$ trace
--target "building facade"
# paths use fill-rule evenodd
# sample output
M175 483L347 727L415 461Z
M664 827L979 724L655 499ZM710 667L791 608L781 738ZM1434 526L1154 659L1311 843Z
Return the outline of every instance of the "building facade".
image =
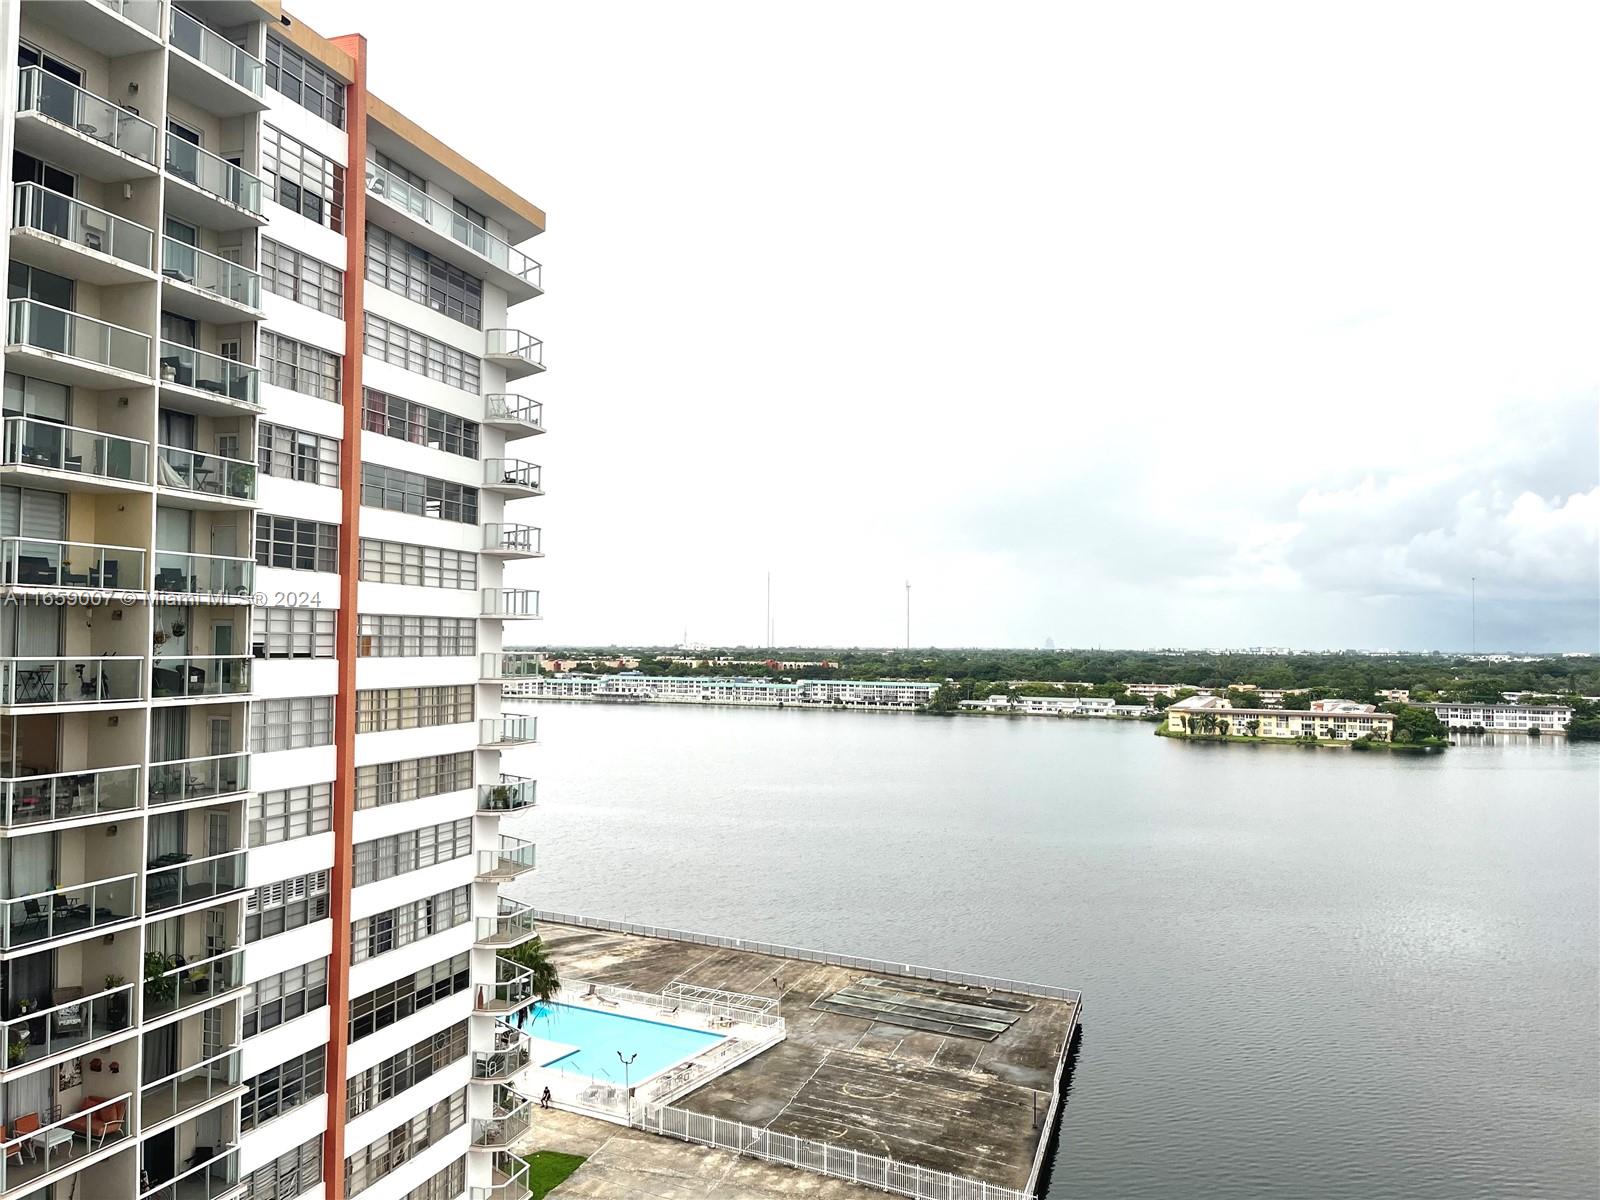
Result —
M1352 740L1368 735L1377 740L1391 740L1395 719L1394 714L1380 711L1373 706L1345 700L1319 700L1308 710L1296 710L1231 707L1225 698L1214 696L1194 696L1175 702L1166 709L1166 730L1178 734L1213 734L1270 739L1291 739L1310 737L1320 740Z
M1450 729L1480 729L1490 732L1513 732L1526 733L1535 729L1542 733L1565 733L1574 712L1570 707L1549 705L1431 703L1422 706L1431 710Z
M927 706L940 685L933 683L890 680L859 681L839 680L779 681L738 677L647 676L629 671L611 675L562 675L515 678L506 683L506 695L521 699L554 699L780 707L838 707L912 712Z
M532 802L533 783L501 775L502 748L532 739L532 721L501 714L502 621L537 615L537 593L507 585L507 564L539 556L538 530L512 519L509 506L541 494L540 468L520 457L543 425L525 384L542 369L542 347L507 310L542 293L539 265L515 247L543 230L544 213L366 90L366 40L321 37L271 0L20 0L0 6L8 47L3 112L8 292L0 498L0 985L0 1197L45 1200L348 1197L426 1200L527 1195L503 1150L526 1120L500 1086L518 1059L496 1018L528 1002L526 977L496 955L533 938L531 911L498 891L533 865L532 846L499 832L501 819Z

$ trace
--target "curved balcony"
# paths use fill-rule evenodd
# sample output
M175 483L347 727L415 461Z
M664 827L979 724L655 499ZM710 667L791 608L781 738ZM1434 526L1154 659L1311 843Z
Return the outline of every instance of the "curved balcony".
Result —
M157 550L155 554L154 591L166 595L182 595L203 597L206 603L252 603L255 561L248 558Z
M9 301L6 354L27 374L68 385L104 390L148 383L151 338L139 332L33 300L17 298Z
M153 807L229 797L242 794L249 790L249 755L242 753L235 753L151 763L148 802Z
M542 360L543 341L520 330L509 328L493 328L485 331L486 341L485 358L505 368L508 381L522 378L545 370Z
M478 784L478 811L482 813L508 813L534 807L536 803L536 780L502 773L497 783Z
M149 281L153 271L154 230L73 198L29 182L14 187L12 256L16 259L78 280L109 286Z
M505 1082L532 1063L530 1048L526 1035L506 1030L512 1036L502 1039L505 1043L502 1047L493 1051L476 1051L473 1055L473 1080L480 1082ZM481 1004L476 1008L479 1012L502 1011L486 1009Z
M472 1146L481 1149L508 1149L530 1129L534 1101L525 1099L508 1088L501 1087L497 1089L490 1117L472 1120Z
M536 718L525 716L504 716L495 718L483 718L480 722L480 748L491 749L506 746L526 744L536 741Z
M257 468L255 463L181 448L162 445L158 447L156 477L166 497L180 507L224 509L255 504Z
M496 969L496 982L492 985L478 985L475 994L475 1011L481 1014L502 1016L523 1009L536 1002L532 971L497 955L494 960ZM497 1040L513 1032L508 1025L496 1025ZM517 1034L519 1040L526 1035Z
M13 829L44 825L51 822L130 813L137 810L141 804L140 766L135 765L42 775L0 779L0 826Z
M507 882L536 868L536 845L523 839L501 834L498 849L477 851L476 876L477 882Z
M474 1185L469 1190L469 1200L529 1200L532 1195L529 1179L530 1167L528 1162L509 1153L496 1152L492 1163L490 1181L487 1185Z
M9 537L0 539L0 586L60 590L144 590L145 552L141 549L89 543Z
M482 588L482 618L500 620L525 619L541 620L540 603L540 594L536 589Z
M484 532L484 553L493 556L513 559L542 557L542 532L540 528L521 524L487 523L483 526Z
M147 1021L200 1006L244 988L244 950L232 949L192 963L180 962L177 956L164 956L166 968L151 975L147 964L142 991L142 1020ZM171 890L170 884L162 884L159 889L164 893ZM238 872L242 887L243 867L241 862ZM147 893L151 885L147 878Z
M138 115L34 65L20 69L16 131L18 148L60 167L96 180L112 182L148 177L155 172L157 138L155 125Z
M0 442L0 475L27 477L16 481L24 485L80 492L121 491L146 485L149 443L34 418L11 417L4 420L4 435Z
M151 700L196 700L247 696L250 691L251 656L246 655L192 655L181 657L155 657L151 664Z
M517 459L499 458L484 459L484 490L493 492L512 498L542 496L542 471L539 465Z
M164 863L159 858L150 864L145 880L145 911L147 915L195 903L211 901L232 892L242 891L245 886L245 852L240 850L174 863ZM147 997L146 1014L150 1010ZM207 983L202 990L211 990Z
M206 321L222 324L261 319L261 275L254 270L166 236L162 241L161 271L165 284L162 300L163 309Z
M485 405L484 425L507 432L509 440L543 433L542 416L542 403L517 394L491 394L484 397Z
M262 182L257 176L169 132L166 137L164 163L168 180L178 183L166 189L168 212L190 223L216 230L230 230L266 224L262 209Z
M502 895L497 899L497 916L476 918L475 944L481 948L492 949L504 949L525 943L537 937L532 907Z
M9 950L22 946L33 946L87 931L97 930L133 920L137 912L135 901L137 876L130 874L73 885L67 885L42 893L0 900L0 948Z
M261 111L268 106L263 98L265 68L262 62L223 35L175 6L169 6L169 43L182 53L169 56L170 87L174 92L199 104L204 110L219 116L228 117Z
M142 656L99 655L38 658L0 658L0 706L82 705L97 706L127 705L142 702L146 658Z

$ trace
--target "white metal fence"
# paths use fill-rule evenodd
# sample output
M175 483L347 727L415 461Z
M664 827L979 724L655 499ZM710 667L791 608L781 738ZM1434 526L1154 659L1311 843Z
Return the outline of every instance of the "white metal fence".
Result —
M764 942L684 931L671 928L560 913L535 908L532 915L535 920L732 949L935 982L953 983L1005 992L1080 1003L1082 994L1077 990L848 955L836 954Z
M758 1009L745 1002L747 998L734 993L717 993L703 988L699 994L652 993L626 987L580 979L567 979L562 982L563 1000L598 1000L603 1003L619 1002L640 1005L660 1015L692 1015L704 1018L711 1029L736 1023L776 1030L782 1036L785 1021L775 1011Z
M1027 1193L822 1142L808 1140L665 1105L646 1104L636 1111L636 1127L656 1134L729 1151L922 1200L1031 1200Z

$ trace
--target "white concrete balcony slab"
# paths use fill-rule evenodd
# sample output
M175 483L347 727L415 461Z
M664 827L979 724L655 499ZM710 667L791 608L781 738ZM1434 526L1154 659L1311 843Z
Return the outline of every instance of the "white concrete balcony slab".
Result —
M0 779L0 826L12 831L42 830L67 821L81 821L91 818L116 819L139 811L143 804L142 767L132 765Z
M15 122L17 148L62 168L93 179L110 182L152 177L156 172L157 131L154 123L38 67L24 67L19 71L18 106Z
M4 419L0 445L0 479L21 486L76 493L145 491L148 479L149 443L34 418L13 417Z
M261 277L257 271L166 236L162 241L161 274L163 278L162 309L204 321L225 324L262 320L265 315L261 308Z
M541 340L520 330L511 328L493 328L485 331L486 341L485 358L505 368L508 381L523 378L546 370L542 361L543 344Z
M71 591L143 591L145 587L145 552L138 548L55 540L9 537L0 539L0 590L62 592Z
M160 344L160 384L162 404L203 415L234 416L242 412L258 413L264 410L259 395L261 371L256 367L194 348L163 340Z
M165 138L166 210L188 223L216 230L233 230L263 225L267 222L262 209L262 182L257 176L169 132Z
M12 950L24 947L40 947L58 940L85 933L98 933L133 921L137 918L136 891L137 877L131 873L83 883L66 885L38 894L0 899L0 948Z
M487 523L483 526L485 539L483 553L497 557L516 559L542 557L542 532L540 528L520 524L498 523Z
M161 0L50 0L45 3L30 5L29 16L41 24L56 29L76 42L110 58L161 50Z
M141 655L81 655L53 657L14 657L0 659L0 706L11 708L46 708L64 710L86 707L117 707L143 704L144 682L149 660Z
M483 489L511 498L521 498L542 496L542 470L539 465L518 459L504 458L489 458L484 460Z
M256 563L248 558L187 552L156 550L154 554L153 590L166 596L201 596L204 603L252 603Z
M139 332L30 299L18 298L9 301L6 349L8 367L35 376L68 385L100 390L149 385L149 357L152 338Z
M541 434L545 431L542 422L542 403L517 394L507 393L485 395L484 424L507 433L510 440Z
M257 465L253 462L164 445L158 447L156 463L156 481L162 493L162 504L171 507L198 509L223 510L254 507L256 503Z
M148 281L154 278L154 230L34 183L24 183L14 186L11 250L14 259L73 279L109 287Z
M170 7L168 41L178 52L169 56L169 87L172 93L192 101L205 111L223 117L232 117L265 110L268 106L264 98L265 64L220 33L178 8Z

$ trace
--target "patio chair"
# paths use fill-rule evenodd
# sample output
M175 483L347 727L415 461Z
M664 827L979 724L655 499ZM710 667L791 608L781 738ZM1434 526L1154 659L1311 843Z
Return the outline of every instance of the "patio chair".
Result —
M70 1002L82 1000L84 989L80 986L57 988L52 991L52 1005L56 1010L52 1016L55 1036L71 1036L83 1034L86 1030L86 1016L83 1004Z
M67 1123L69 1129L84 1136L90 1150L94 1150L97 1137L100 1147L104 1145L110 1134L123 1132L125 1119L123 1102L119 1101L113 1104L105 1104L108 1098L90 1095L85 1097L79 1109L79 1115Z
M36 1143L32 1140L31 1135L38 1133L41 1127L40 1119L38 1113L30 1113L18 1117L15 1125L14 1134L18 1139L26 1137L30 1140L22 1142L18 1149L22 1146L27 1146L29 1160L36 1159L38 1151Z
M23 903L24 917L16 929L19 934L33 927L45 924L48 918L38 899L24 899Z
M14 1143L10 1142L11 1134L4 1123L0 1123L0 1142L5 1142L5 1161L9 1163L15 1161L20 1165L22 1160L25 1147L31 1147L32 1142L19 1140ZM19 1127L22 1120L27 1118L20 1118Z

